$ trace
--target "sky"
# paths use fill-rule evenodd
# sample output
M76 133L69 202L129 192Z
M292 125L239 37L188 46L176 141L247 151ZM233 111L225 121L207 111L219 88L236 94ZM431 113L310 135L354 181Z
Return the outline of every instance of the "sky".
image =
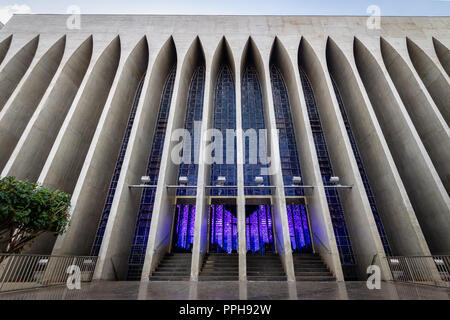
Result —
M21 3L21 0L0 0L0 21L6 23L14 12L21 13L68 13L68 8L75 5L80 8L81 14L185 14L266 15L368 15L367 8L372 5L380 7L382 16L450 16L450 0L196 0L74 0L25 0Z

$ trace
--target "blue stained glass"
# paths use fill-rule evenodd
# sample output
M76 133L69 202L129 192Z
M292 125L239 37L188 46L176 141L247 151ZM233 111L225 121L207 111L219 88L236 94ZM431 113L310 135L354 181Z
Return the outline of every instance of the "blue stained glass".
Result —
M372 211L379 233L386 255L391 255L391 251L390 247L378 209L376 203L369 181L368 177L365 170L364 165L357 146L351 127L345 108L343 101L338 88L334 80L332 79L333 86L343 119L345 124L349 139L351 143L353 152L358 165L359 170L365 189Z
M127 125L121 147L112 178L108 192L107 198L105 203L99 224L93 246L91 252L91 256L97 256L100 250L109 216L115 194L118 181L120 176L123 163L129 140L132 128L134 123L137 107L139 103L145 78L145 75L144 75L138 86L133 103Z
M306 206L302 205L288 205L287 207L288 221L290 233L291 243L294 252L303 253L313 253L312 247L309 226L307 216Z
M275 115L279 138L279 144L284 186L293 186L293 177L296 176L301 177L300 163L297 148L295 133L293 123L289 98L285 82L279 69L273 64L270 69ZM304 189L295 188L286 188L285 192L286 196L304 196Z
M153 210L153 205L156 192L156 188L147 188L142 193L141 200L137 219L134 237L129 259L128 274L128 280L140 280L142 269L144 263ZM176 66L174 66L170 72L166 81L162 94L156 126L152 144L152 148L149 157L147 170L146 174L150 177L150 185L157 185L161 160L166 132L167 122L169 114L173 91L174 84L176 73Z
M209 252L225 253L230 253L237 252L238 248L237 218L236 213L236 206L213 205L211 208L210 225L211 231Z
M322 177L324 185L330 185L329 181L332 176L334 176L332 167L328 152L325 138L323 132L321 122L316 103L313 90L309 80L302 68L299 68L304 93L315 144ZM326 188L325 191L333 226L338 249L340 253L341 261L342 265L355 265L355 260L347 228L343 209L340 200L338 192L335 188Z
M193 205L178 205L177 208L176 223L176 227L174 235L174 247L173 251L178 253L182 253L191 252L194 240L195 228L195 219L196 207Z
M235 137L233 137L234 155L232 164L227 164L226 159L227 145L229 142L225 131L228 129L235 131L236 126L235 86L233 79L233 75L228 65L223 65L220 69L216 85L214 105L214 128L221 131L223 138L223 164L214 163L211 168L211 184L214 184L220 176L226 177L226 186L237 186L237 162ZM226 189L215 189L211 190L211 196L237 196L237 190L230 189Z
M261 144L259 133L259 129L266 129L265 125L263 103L261 89L257 71L254 65L250 64L245 70L242 80L242 128L245 135L245 130L254 129L258 135L258 143ZM267 175L261 175L261 169L268 168L268 165L262 162L267 162L267 158L263 159L258 159L258 163L254 164L250 163L250 139L244 138L244 151L245 155L244 172L244 180L245 186L256 186L255 177L262 176L264 180L263 185L266 186L270 186L270 177ZM245 191L245 195L271 195L271 189L247 189Z
M189 90L185 123L185 129L189 131L191 138L191 163L181 163L179 167L179 177L183 176L188 178L188 186L197 186L198 171L199 145L200 140L199 137L194 137L194 122L202 122L203 107L205 83L205 66L198 66L195 71L192 78ZM196 196L196 189L180 189L177 193L178 196Z
M271 212L271 206L267 205L262 205L258 206L246 206L246 228L247 250L253 253L262 254L271 252L275 252L275 249L273 235L273 230Z

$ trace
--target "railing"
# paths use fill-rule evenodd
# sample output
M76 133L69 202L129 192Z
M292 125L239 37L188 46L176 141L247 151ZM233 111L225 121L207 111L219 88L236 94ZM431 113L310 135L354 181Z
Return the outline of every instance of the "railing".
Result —
M97 257L85 256L60 256L38 255L22 255L0 254L0 292L37 288L41 287L65 284L70 274L69 267L74 266L78 267L81 273L81 282L91 282L97 261Z
M388 262L392 275L394 281L404 282L437 286L450 287L450 258L449 254L444 256L393 256L387 257Z
M318 244L319 244L325 249L327 254L331 255L331 251L323 242L317 234L314 231L312 232L314 237L318 240Z

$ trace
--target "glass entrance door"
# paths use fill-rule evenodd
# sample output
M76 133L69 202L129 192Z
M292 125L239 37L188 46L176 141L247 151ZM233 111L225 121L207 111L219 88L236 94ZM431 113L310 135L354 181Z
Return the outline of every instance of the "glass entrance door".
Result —
M195 205L184 204L182 205L176 205L176 213L173 236L173 242L172 251L175 253L191 253L193 245L194 240L195 222L195 215L196 209Z
M209 226L210 230L209 241L209 253L237 253L238 247L237 217L236 205L212 205L210 208L210 215Z
M275 253L276 251L274 240L273 225L270 205L246 205L246 229L247 251L256 254Z
M306 205L287 205L287 211L289 227L291 244L293 251L297 253L313 253L307 213Z

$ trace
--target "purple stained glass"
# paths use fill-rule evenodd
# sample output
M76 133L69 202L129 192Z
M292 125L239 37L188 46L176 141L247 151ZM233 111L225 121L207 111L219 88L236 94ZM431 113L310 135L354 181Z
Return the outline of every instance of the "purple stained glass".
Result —
M274 252L273 232L270 206L264 205L258 206L247 206L246 230L247 246L247 251L251 251L253 253L267 253L268 246Z
M312 249L306 208L304 205L288 205L287 207L288 221L292 248L295 252L308 253L312 252Z
M196 210L195 206L191 205L177 205L177 214L175 236L175 245L174 252L189 252L191 251L194 239L195 227L195 216Z
M210 245L210 251L216 251L219 253L232 253L233 251L237 251L238 244L237 243L238 239L237 230L237 218L235 214L236 210L235 206L213 205L211 207L210 226L211 230Z

